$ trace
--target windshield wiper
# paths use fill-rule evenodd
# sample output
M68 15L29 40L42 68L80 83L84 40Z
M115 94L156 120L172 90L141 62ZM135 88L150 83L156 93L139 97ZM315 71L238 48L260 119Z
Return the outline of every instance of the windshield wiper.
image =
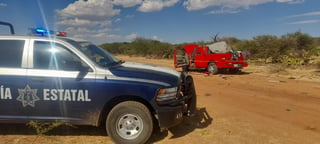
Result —
M105 63L105 67L110 66L112 66L120 64L125 63L125 61L120 60L118 61L114 61L110 63L106 64Z

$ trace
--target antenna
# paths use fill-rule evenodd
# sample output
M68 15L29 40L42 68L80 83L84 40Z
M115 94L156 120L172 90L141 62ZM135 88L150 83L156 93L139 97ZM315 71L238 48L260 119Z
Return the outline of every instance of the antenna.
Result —
M0 25L6 25L10 27L10 31L13 36L15 34L13 26L11 23L3 22L0 21Z

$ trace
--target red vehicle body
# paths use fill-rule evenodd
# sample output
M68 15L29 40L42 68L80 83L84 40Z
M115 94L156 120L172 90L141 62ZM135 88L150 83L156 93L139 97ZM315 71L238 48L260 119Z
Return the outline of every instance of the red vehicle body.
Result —
M248 65L242 53L237 51L232 51L230 47L223 41L223 42L214 43L214 44L206 46L202 46L191 44L186 45L182 48L178 48L174 50L174 64L175 68L182 67L186 67L190 70L199 70L197 69L207 70L207 72L211 74L215 74L220 70L226 70L231 73L235 73L237 72L244 67L248 66Z

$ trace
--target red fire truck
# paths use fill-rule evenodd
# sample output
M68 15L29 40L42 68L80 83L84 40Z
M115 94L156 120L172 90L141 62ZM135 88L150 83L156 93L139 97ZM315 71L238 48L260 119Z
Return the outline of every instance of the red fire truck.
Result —
M210 45L205 46L201 46L193 44L188 44L181 48L176 48L174 51L174 64L175 68L181 67L185 67L189 70L206 70L210 74L216 74L220 70L225 70L231 73L236 73L244 67L249 66L245 60L244 56L241 52L237 51L233 51L229 45L225 41L221 41Z

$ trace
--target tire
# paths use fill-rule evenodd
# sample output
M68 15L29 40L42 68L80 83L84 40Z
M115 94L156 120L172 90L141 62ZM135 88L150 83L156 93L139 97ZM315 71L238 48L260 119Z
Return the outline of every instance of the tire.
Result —
M218 69L215 63L214 62L210 62L207 67L207 72L210 74L217 74L218 73Z
M153 122L150 111L149 110L146 106L141 103L133 101L127 101L118 104L112 109L107 117L106 122L106 128L107 132L110 137L115 143L126 144L141 144L146 142L150 137L153 131Z

